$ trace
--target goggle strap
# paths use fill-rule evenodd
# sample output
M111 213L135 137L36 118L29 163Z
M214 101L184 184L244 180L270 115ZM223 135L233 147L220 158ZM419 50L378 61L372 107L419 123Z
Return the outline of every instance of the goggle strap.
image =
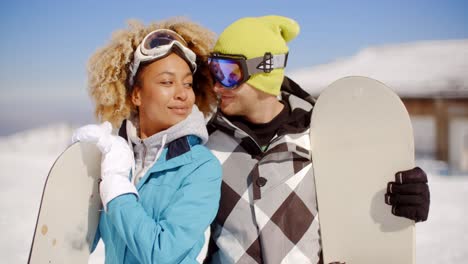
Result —
M264 53L266 54L262 57L258 57L246 60L248 71L250 75L260 73L268 73L272 71L274 69L285 68L287 63L287 61L288 53L284 54L279 54L275 55L270 53Z

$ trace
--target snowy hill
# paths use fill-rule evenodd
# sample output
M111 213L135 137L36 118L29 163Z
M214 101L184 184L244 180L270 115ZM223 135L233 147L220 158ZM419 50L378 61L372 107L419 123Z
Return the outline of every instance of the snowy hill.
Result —
M37 128L21 132L5 137L0 137L0 151L5 152L26 153L36 155L37 153L55 156L61 153L64 149L71 141L71 136L75 127L68 124L63 123L61 124L55 124Z
M352 57L340 59L330 63L310 68L302 69L287 74L312 94L317 95L329 84L342 77L356 75L365 76L379 80L392 88L401 96L432 96L436 95L468 97L468 39L463 40L429 41L404 44L370 47L362 50Z

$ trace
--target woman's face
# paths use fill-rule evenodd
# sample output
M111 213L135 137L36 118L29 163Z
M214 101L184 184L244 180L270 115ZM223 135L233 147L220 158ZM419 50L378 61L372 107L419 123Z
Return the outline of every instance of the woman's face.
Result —
M166 57L155 61L143 67L139 75L139 79L135 85L132 94L132 101L139 109L140 134L141 138L145 138L170 127L185 119L192 112L192 107L195 101L195 95L192 88L193 76L188 64L180 57L174 53Z

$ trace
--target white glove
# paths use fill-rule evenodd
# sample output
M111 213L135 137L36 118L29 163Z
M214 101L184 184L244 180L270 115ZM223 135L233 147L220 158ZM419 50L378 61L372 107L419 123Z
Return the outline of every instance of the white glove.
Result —
M94 124L86 125L77 129L73 134L72 139L72 143L79 141L91 143L96 143L96 145L103 154L108 153L112 144L111 139L112 125L107 121L106 121L99 125Z
M138 193L134 185L130 182L129 178L131 169L134 162L134 158L133 153L126 141L122 138L111 134L112 128L111 124L107 121L99 125L87 125L80 128L75 131L72 138L72 142L80 141L82 142L95 143L100 151L102 152L101 167L101 178L102 180L99 187L101 199L105 210L107 211L107 204L113 199L123 194L132 193L138 197Z

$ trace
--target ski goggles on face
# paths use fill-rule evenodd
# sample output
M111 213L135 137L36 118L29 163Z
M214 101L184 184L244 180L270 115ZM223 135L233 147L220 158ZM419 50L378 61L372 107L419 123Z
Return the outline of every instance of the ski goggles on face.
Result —
M139 67L142 62L146 62L161 58L169 54L172 49L176 47L182 52L192 71L195 72L196 68L196 54L187 47L187 43L180 35L173 31L168 29L159 29L149 33L137 47L134 53L134 58L133 62L130 66L130 72L129 83L132 87L134 83L134 79Z
M268 73L275 69L286 67L288 53L284 54L274 55L268 52L262 57L259 57L248 59L244 56L240 55L228 55L217 53L213 53L209 56L208 60L210 71L217 83L218 82L227 89L234 89L249 79L253 75L259 73Z

